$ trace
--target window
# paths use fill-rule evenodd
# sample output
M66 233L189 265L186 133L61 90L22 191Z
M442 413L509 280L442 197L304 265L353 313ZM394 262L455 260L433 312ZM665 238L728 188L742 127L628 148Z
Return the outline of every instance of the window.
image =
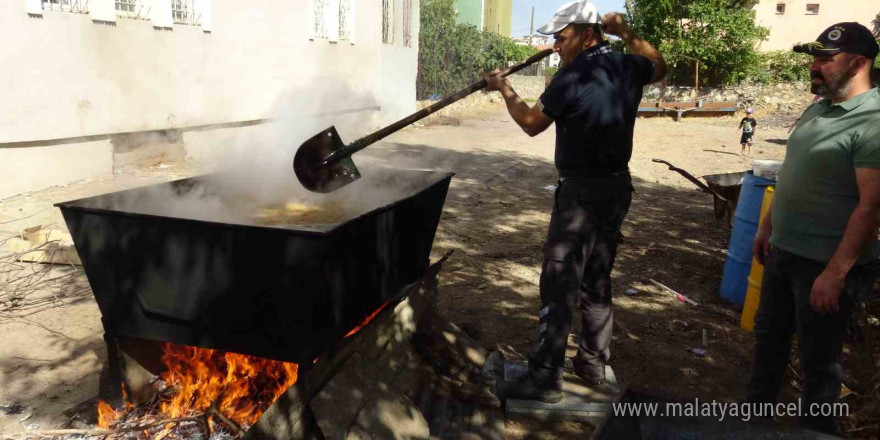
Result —
M819 12L819 4L807 4L806 7L806 15L817 15Z
M138 17L139 8L137 4L137 0L115 0L115 8L117 15L131 17Z
M403 16L403 42L406 47L412 47L412 33L411 29L412 15L412 0L404 0L403 9L404 9Z
M88 12L86 0L43 0L43 10L59 11L83 13L87 13Z
M353 43L354 39L355 27L356 0L309 0L310 17L309 34L309 39L328 39L332 44L341 40L346 40Z
M354 16L353 0L339 0L339 40L346 40L351 41L353 38Z
M386 44L394 44L394 28L393 24L394 12L394 0L382 0L382 42Z
M313 34L315 38L327 38L327 26L325 26L325 10L328 9L328 4L329 0L313 0Z
M783 3L777 3L776 6L776 14L780 14L780 15L785 13L785 8L787 6Z
M172 0L172 13L173 21L175 24L198 25L198 18L194 12L194 0Z

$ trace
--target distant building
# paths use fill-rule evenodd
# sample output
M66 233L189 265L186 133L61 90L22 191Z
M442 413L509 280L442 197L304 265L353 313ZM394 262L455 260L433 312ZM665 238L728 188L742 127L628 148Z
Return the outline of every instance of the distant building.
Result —
M751 8L756 12L756 20L758 24L770 29L770 37L759 46L762 51L791 49L797 43L813 41L823 30L835 23L856 21L872 29L874 19L880 11L880 1L871 0L761 0Z
M536 46L547 45L549 42L549 37L547 36L537 34L530 36L526 35L519 38L515 38L514 40L517 44L521 45Z
M560 58L558 53L554 52L553 54L543 60L542 59L543 68L548 68L553 67L558 68L560 63ZM537 45L536 49L540 50L553 49L553 45Z
M512 0L456 0L454 6L457 13L456 22L461 23L470 24L482 30L486 30L497 33L504 36L509 36L511 31L512 9Z

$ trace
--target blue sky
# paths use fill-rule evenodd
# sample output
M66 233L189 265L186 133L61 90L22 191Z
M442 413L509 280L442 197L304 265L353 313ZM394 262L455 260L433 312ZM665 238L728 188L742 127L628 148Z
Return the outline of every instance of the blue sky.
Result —
M513 0L513 5L511 32L511 37L517 38L528 34L530 25L531 9L533 5L535 9L535 29L545 24L553 17L554 13L557 8L571 0ZM592 0L602 15L614 11L624 11L624 0Z

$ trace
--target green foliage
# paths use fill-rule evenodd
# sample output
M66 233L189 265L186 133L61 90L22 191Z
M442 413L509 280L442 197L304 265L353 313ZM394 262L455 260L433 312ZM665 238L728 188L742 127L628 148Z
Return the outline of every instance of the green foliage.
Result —
M521 61L538 51L531 47L518 45L509 38L490 32L484 32L473 26L455 23L454 0L423 0L420 8L419 65L417 81L417 95L419 99L450 94L478 80L480 73L506 67L510 61Z
M880 43L880 13L879 11L876 17L873 21L875 37L878 39L878 43ZM875 60L874 69L880 69L880 55Z
M647 40L660 50L670 65L669 79L673 83L693 84L695 59L700 61L700 82L704 85L736 84L756 74L762 62L755 46L769 35L769 31L755 23L755 14L747 7L754 2L747 0L628 0L626 4L630 22L635 34Z
M874 32L875 36L879 41L880 39L880 12L878 12L878 13L873 21L874 27Z
M558 67L550 67L543 70L543 76L548 77L554 77L558 70Z
M785 50L779 50L777 51L771 51L761 54L760 63L752 79L757 82L766 83L773 83L797 81L808 81L810 78L810 65L812 61L812 57Z

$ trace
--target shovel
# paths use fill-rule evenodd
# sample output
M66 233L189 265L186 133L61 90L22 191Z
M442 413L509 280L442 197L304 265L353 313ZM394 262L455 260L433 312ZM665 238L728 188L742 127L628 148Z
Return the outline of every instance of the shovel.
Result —
M301 183L308 190L321 193L332 192L360 178L360 174L352 159L351 155L413 123L418 121L443 108L466 97L471 94L486 87L486 80L482 80L466 88L388 126L346 145L343 142L334 126L324 130L304 142L299 148L294 158L293 165L294 172ZM553 49L547 49L533 55L523 62L508 68L498 74L499 77L505 77L522 69L552 54Z

